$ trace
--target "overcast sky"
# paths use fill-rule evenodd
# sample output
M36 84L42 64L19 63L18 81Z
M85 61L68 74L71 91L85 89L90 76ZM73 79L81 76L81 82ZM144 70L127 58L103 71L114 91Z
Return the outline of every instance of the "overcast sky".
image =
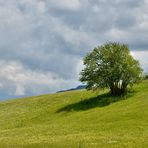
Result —
M131 50L133 56L139 60L145 72L148 72L148 0L66 0L0 0L0 99L29 95L35 95L54 92L58 90L74 87L80 84L78 80L79 74L83 66L82 63L82 59L86 53L93 49L96 46L104 43L108 41L114 41L128 44Z

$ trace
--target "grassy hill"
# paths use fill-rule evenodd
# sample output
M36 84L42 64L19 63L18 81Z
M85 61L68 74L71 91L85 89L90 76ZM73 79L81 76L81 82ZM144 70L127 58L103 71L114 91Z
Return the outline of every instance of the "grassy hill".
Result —
M134 87L134 92L132 91L127 97L121 98L112 98L107 92L107 90L96 93L90 92L84 90L67 92L60 93L40 96L22 99L18 99L6 101L0 103L0 147L46 147L50 148L54 147L71 148L85 148L89 147L104 148L148 148L148 80L144 80L141 84Z

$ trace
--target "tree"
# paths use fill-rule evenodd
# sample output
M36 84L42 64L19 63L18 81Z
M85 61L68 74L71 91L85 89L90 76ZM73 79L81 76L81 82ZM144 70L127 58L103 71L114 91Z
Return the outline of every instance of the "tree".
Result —
M110 88L111 94L115 96L116 95L120 95L124 94L127 90L127 85L131 86L135 83L141 80L142 74L142 70L138 61L134 59L130 53L128 46L124 44L121 44L113 42L109 42L105 44L97 47L93 49L93 51L87 54L84 59L84 63L85 67L80 74L80 81L82 82L86 82L87 86L87 89L93 89L104 88L106 87Z

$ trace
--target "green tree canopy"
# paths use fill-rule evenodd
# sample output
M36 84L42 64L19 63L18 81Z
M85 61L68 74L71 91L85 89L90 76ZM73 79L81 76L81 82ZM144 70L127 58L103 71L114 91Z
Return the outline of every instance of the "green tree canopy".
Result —
M110 42L103 45L97 47L93 49L93 51L87 54L84 59L84 63L85 67L80 74L80 81L82 82L86 82L87 86L87 89L94 89L107 87L110 88L112 94L115 95L120 95L125 93L128 85L132 85L140 80L142 76L142 70L138 61L134 59L130 53L128 46L124 44L121 44L113 42Z

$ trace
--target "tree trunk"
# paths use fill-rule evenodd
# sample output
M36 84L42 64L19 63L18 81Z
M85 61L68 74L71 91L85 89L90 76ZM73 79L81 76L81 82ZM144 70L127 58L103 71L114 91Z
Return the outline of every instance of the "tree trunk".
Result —
M124 82L121 83L121 86L119 82L112 82L114 83L110 83L109 87L110 85L111 94L114 96L119 96L125 93L126 92L127 84Z

